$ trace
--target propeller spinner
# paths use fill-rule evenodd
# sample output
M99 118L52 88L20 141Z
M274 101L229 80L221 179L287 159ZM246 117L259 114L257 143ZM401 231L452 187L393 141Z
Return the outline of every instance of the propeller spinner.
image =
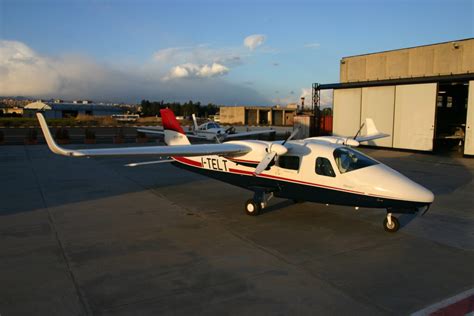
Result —
M257 175L264 171L274 160L277 156L286 154L288 150L284 145L288 141L298 134L299 130L297 127L292 133L286 140L281 143L283 144L272 143L269 145L267 149L266 148L267 153L257 166L253 174L253 175Z

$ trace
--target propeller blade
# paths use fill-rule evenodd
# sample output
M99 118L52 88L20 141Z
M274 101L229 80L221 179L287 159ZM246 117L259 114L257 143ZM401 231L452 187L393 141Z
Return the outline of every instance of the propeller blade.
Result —
M288 141L292 139L292 138L298 134L299 130L299 128L296 128L291 134L282 144L283 145Z
M257 175L264 171L268 166L275 158L277 154L276 152L271 152L267 154L263 159L257 166L254 172L254 175Z

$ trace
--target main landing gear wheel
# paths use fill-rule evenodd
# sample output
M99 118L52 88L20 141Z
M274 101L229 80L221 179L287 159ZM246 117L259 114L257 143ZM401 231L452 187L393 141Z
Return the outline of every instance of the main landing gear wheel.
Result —
M393 214L389 213L388 213L386 218L384 219L383 224L385 231L389 232L394 233L398 231L400 227L400 224L397 218L391 215Z
M260 213L261 209L260 203L257 202L252 199L248 199L245 204L245 208L246 214L252 216L256 216Z

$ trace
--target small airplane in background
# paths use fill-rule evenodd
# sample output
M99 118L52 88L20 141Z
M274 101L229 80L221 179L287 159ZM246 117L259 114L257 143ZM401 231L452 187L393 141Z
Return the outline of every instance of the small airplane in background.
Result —
M386 134L379 133L371 119L366 120L366 134L358 137L359 131L354 138L331 136L306 138L302 140L291 140L296 135L297 129L285 141L237 140L216 144L203 144L191 145L187 136L170 109L161 109L165 142L168 146L125 147L98 149L66 149L58 146L52 137L43 115L37 112L39 122L49 148L56 154L73 157L116 156L133 156L170 157L175 166L253 191L255 195L245 203L245 210L248 215L258 215L273 196L292 200L358 207L379 208L385 209L387 214L383 222L384 229L389 232L396 232L400 226L399 222L393 214L426 212L435 198L432 192L378 161L352 148L358 146L360 142L372 140L387 136ZM164 162L159 160L130 164L136 166Z
M193 129L192 133L186 133L187 137L210 141L216 141L219 143L229 139L245 137L259 135L276 133L274 129L264 130L241 132L236 132L234 127L223 128L217 122L211 121L198 125L197 120L195 114L192 114L193 122ZM143 133L156 134L164 134L164 131L152 128L139 128L138 131Z

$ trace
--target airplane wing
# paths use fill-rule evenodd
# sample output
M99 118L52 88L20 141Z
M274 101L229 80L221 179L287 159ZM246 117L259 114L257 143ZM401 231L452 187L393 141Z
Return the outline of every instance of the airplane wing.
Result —
M242 155L251 151L250 147L238 144L210 144L188 145L166 146L127 147L115 148L89 149L81 149L77 150L64 148L57 145L52 136L45 120L41 113L37 113L38 120L48 146L52 152L60 155L74 157L110 156L125 156L146 155L150 155L158 157L177 156L193 156L216 155L237 156Z
M228 134L227 133L226 138L235 138L249 136L254 135L265 134L274 133L277 131L273 130L261 130L257 131L241 132L238 132L234 134Z
M137 131L140 132L150 134L155 134L164 135L164 130L157 129L151 128L138 128ZM192 138L202 139L206 139L206 137L196 135L188 133L186 133L186 136Z

